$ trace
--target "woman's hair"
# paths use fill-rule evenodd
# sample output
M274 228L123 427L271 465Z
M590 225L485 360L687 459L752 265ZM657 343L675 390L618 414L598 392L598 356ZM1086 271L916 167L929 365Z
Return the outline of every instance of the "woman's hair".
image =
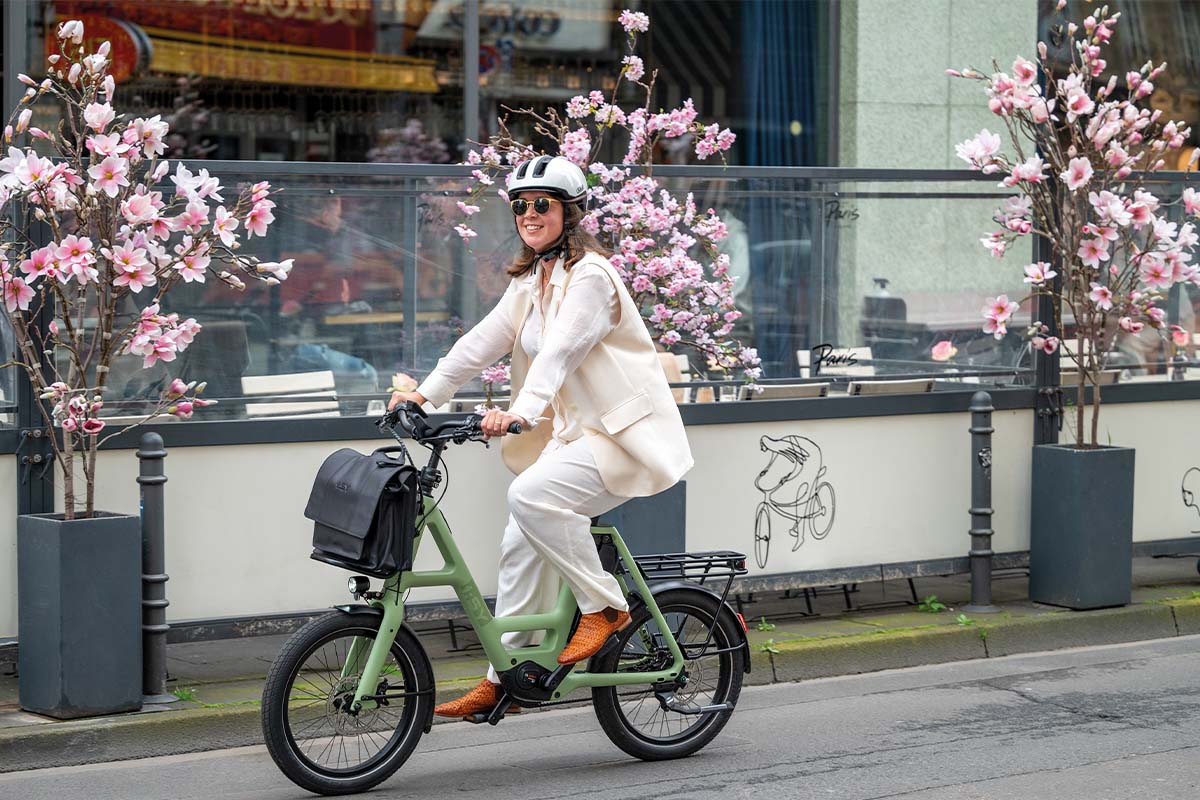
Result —
M563 223L565 234L562 253L564 260L564 269L568 270L589 251L595 252L605 257L611 256L611 251L601 245L596 238L581 228L579 224L585 214L578 203L564 201L561 204L563 208ZM511 277L520 277L531 271L537 259L537 253L522 241L521 250L507 271Z

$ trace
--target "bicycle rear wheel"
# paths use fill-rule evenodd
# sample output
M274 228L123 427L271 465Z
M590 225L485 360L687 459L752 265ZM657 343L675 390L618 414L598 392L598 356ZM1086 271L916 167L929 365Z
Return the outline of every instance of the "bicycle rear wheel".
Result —
M363 665L378 634L379 618L335 612L314 620L291 637L271 666L263 692L262 723L267 748L278 767L298 786L319 794L345 794L365 791L391 776L410 755L431 719L434 684L432 670L424 650L406 629L399 632L382 667L377 693L389 696L375 708L354 710L354 695Z
M698 707L737 703L744 671L743 634L732 614L720 614L720 600L701 590L672 589L654 596L666 622L684 654L687 682L669 695L678 703ZM732 710L690 715L663 708L652 686L593 687L593 702L600 725L615 745L630 755L645 760L663 760L690 756L712 741L732 716ZM665 668L672 661L665 637L645 606L635 607L631 624L617 635L616 645L605 649L589 663L588 672L649 672ZM710 625L713 629L712 641L704 648Z

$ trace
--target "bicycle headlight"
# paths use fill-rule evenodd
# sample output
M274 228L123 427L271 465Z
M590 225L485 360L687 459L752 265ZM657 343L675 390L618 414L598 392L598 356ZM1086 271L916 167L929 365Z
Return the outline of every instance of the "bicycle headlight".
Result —
M348 589L352 596L357 599L366 593L370 588L370 583L368 578L361 576L354 576L348 579Z

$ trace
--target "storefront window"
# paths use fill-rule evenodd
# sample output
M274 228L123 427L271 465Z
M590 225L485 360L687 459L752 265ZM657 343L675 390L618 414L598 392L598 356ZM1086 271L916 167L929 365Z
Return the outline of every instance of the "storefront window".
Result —
M59 20L82 19L90 41L111 40L113 47L113 73L118 82L118 102L127 114L160 114L173 125L168 157L292 161L408 161L436 163L457 160L462 137L461 40L431 40L419 36L420 22L432 4L418 0L55 0L36 4L31 24L30 69L34 75L43 69L47 34ZM42 104L41 115L54 115L52 105Z

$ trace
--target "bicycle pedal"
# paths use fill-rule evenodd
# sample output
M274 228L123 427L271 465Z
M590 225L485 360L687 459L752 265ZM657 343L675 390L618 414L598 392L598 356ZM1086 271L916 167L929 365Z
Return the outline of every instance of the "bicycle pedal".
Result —
M474 724L482 724L488 722L490 712L478 712L473 714L467 715L462 718L465 721Z

